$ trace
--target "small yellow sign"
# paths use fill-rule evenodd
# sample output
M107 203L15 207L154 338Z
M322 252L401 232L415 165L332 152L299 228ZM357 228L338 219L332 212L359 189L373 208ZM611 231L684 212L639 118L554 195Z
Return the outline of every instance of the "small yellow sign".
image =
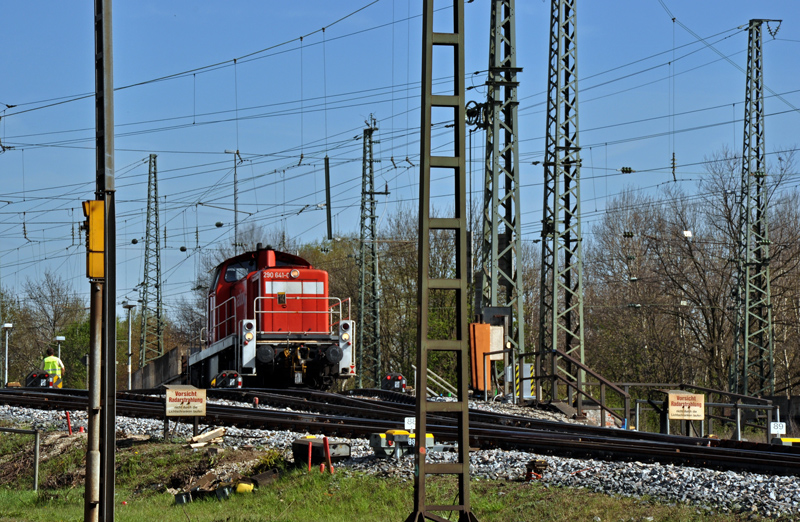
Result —
M670 391L668 395L669 406L668 411L668 416L670 420L704 420L704 404L705 396L702 394L695 394L678 391Z
M206 390L187 385L172 385L166 387L166 416L206 416Z

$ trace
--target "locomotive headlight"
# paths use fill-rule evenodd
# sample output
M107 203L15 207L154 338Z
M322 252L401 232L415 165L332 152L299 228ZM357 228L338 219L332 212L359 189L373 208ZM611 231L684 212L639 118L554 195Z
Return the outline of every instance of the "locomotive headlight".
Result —
M252 332L247 332L244 337L246 341L251 341L253 338L254 337Z
M350 339L350 334L346 332L344 332L343 334L342 332L341 339L344 341L349 341Z
M292 269L290 273L290 277L294 279L299 277L300 273L298 269Z

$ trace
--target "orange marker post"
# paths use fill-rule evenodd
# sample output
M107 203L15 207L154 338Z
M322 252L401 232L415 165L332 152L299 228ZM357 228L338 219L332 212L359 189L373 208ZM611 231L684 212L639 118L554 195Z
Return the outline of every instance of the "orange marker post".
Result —
M331 474L334 474L334 469L332 465L331 458L330 448L328 438L324 436L323 441L324 449L326 461Z

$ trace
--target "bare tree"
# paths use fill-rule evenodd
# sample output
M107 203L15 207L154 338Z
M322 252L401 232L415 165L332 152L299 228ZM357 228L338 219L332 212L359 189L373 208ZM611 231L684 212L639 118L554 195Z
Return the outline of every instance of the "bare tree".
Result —
M9 351L9 367L15 369L17 373L24 375L41 364L41 360L47 347L55 345L55 336L64 334L68 326L86 321L87 315L84 298L76 294L72 286L61 277L47 270L41 280L36 281L29 279L25 282L24 287L27 297L20 312L19 325L14 325L17 332L15 349Z

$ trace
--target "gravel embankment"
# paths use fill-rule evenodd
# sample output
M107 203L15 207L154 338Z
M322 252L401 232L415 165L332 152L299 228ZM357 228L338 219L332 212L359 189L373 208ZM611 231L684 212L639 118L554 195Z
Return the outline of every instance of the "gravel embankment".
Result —
M636 498L650 497L663 502L693 504L699 511L752 512L767 517L800 517L800 480L796 477L769 476L751 473L721 472L707 469L635 462L622 463L543 456L527 452L496 450L478 450L470 455L470 471L481 480L521 480L525 474L527 461L544 458L549 464L541 482L548 487L565 486ZM351 439L352 458L338 464L340 468L413 481L413 459L407 456L400 460L375 458L366 439ZM305 433L227 428L223 446L228 447L254 446L280 449L290 455L292 441ZM0 405L0 419L41 429L52 428L67 430L64 413L5 406ZM135 435L148 435L159 439L163 432L163 421L117 417L117 431ZM478 402L470 405L488 411L526 415L549 420L564 420L563 415L500 404L486 404ZM71 412L73 431L86 426L86 412ZM191 436L191 425L185 424L173 425L176 437L185 438ZM428 454L431 461L455 460L455 453L432 453Z

